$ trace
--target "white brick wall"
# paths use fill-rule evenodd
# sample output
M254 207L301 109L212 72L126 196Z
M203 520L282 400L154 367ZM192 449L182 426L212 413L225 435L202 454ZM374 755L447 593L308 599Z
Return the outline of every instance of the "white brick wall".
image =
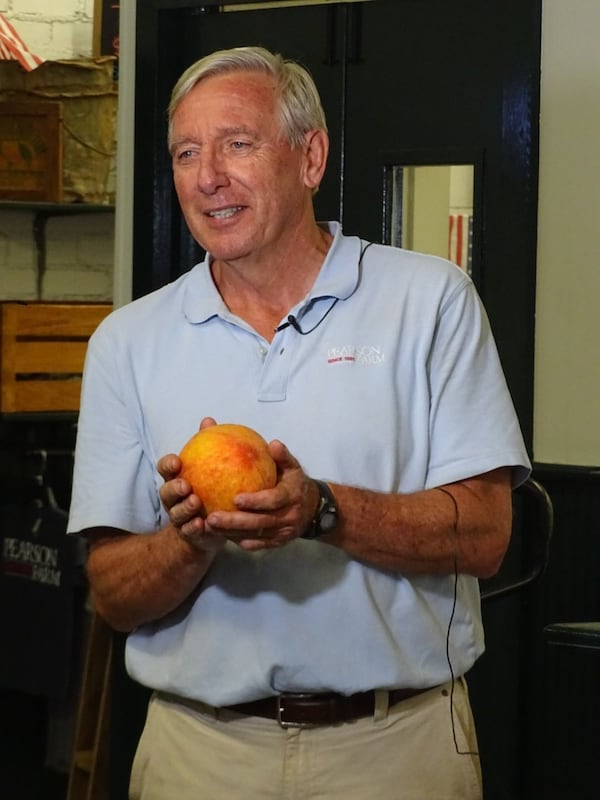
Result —
M30 50L46 59L54 60L66 58L86 57L92 55L94 0L0 0L0 12L10 21Z
M33 235L34 213L30 211L16 211L0 207L0 300L110 301L112 297L112 271L114 228L114 216L107 212L47 218L46 227L45 269L38 270L38 256Z
M114 220L111 213L88 214L49 218L46 227L46 270L41 279L38 275L37 264L38 260L33 234L34 213L30 211L16 211L0 204L0 300L65 300L112 301ZM48 61L92 56L94 0L0 0L0 13L10 21L30 50Z

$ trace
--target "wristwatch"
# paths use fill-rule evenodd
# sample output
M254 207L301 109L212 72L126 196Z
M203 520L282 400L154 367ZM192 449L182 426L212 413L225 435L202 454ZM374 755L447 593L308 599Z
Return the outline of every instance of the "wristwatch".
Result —
M337 525L338 521L338 510L334 496L328 485L324 482L320 480L313 480L319 491L320 500L314 517L311 524L303 538L310 539L317 539L324 535L333 531Z

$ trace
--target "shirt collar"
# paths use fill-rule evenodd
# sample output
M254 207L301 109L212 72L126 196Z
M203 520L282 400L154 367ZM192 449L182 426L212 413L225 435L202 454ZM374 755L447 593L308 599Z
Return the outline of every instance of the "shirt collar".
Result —
M342 232L341 225L337 222L319 223L331 233L333 240L321 269L308 295L296 308L302 308L321 296L345 299L355 291L359 280L359 265L361 249L361 240L357 237L346 237ZM215 316L230 318L231 316L213 281L210 269L211 257L208 253L203 261L195 265L189 273L183 301L183 313L190 323L202 323Z

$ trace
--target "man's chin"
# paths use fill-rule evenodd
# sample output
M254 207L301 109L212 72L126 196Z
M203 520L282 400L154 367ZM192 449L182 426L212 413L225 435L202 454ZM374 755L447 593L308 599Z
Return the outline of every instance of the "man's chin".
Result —
M202 230L192 234L198 243L215 259L227 261L236 259L245 256L249 250L248 245L239 240L231 230L229 231L218 232Z
M241 247L227 246L222 243L220 245L204 247L210 254L213 261L218 261L224 263L231 264L240 263L252 253L251 249L246 247Z

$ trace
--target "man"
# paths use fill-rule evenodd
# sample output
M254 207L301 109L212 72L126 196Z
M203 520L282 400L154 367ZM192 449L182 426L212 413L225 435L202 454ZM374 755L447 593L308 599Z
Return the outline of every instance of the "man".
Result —
M146 800L305 798L478 798L481 788L475 733L463 677L483 650L477 578L494 574L503 558L511 528L511 485L526 477L529 464L485 316L469 277L448 262L346 237L336 223L316 224L312 200L325 170L329 141L317 90L305 70L259 47L214 53L190 67L175 86L170 107L169 141L176 190L188 227L207 252L206 260L177 281L111 314L90 341L82 396L70 530L85 533L90 543L88 570L94 605L115 629L128 632L127 667L134 679L155 690L132 772L131 797ZM276 488L237 497L237 510L200 516L200 501L180 477L177 451L200 425L223 421L249 425L267 438L279 471Z

